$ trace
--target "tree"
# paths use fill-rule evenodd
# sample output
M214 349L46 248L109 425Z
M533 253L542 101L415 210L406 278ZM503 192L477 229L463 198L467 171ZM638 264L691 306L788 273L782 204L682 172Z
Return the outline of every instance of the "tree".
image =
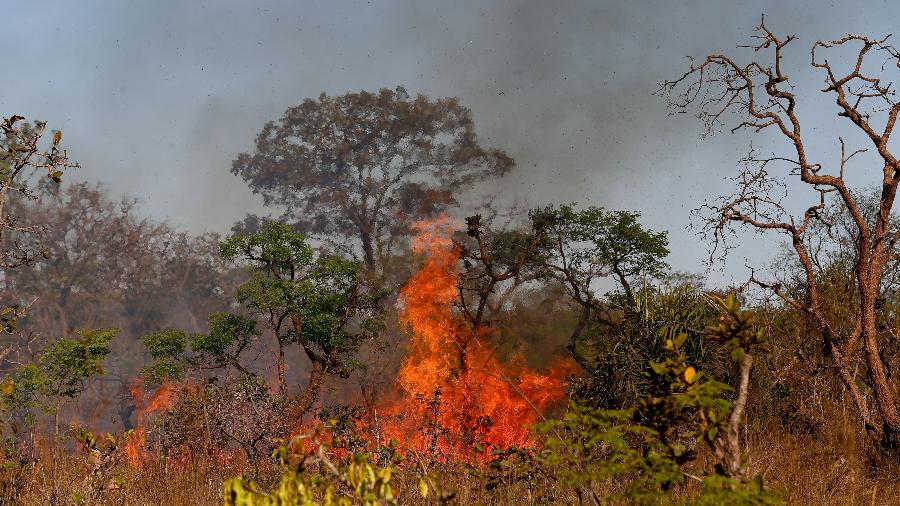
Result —
M266 204L285 207L285 220L299 224L300 229L333 240L336 236L358 239L367 268L372 270L381 251L390 247L390 239L408 234L408 226L415 220L430 216L455 203L458 192L483 179L504 175L513 165L512 159L500 150L482 147L475 133L471 112L455 98L431 99L423 94L412 98L403 87L394 90L382 89L377 93L361 92L335 96L321 95L288 109L280 120L268 122L257 137L253 153L241 153L233 162L232 173L241 176L255 192L262 195Z
M258 375L265 364L252 362L261 350L272 349L272 363L276 365L279 397L286 400L290 420L297 420L314 405L326 374L348 377L355 365L354 354L364 341L373 337L381 328L383 311L381 302L387 293L383 290L370 289L364 282L361 262L323 254L317 255L302 234L294 232L288 224L269 222L257 234L232 236L220 244L221 256L228 260L246 264L250 278L237 290L237 299L255 319L223 312L213 313L209 321L209 333L188 334L181 330L171 329L147 335L143 340L156 362L146 371L156 380L182 375L185 365L202 369L230 368L244 375ZM310 361L311 367L306 387L289 396L286 352L290 346L298 346ZM271 338L274 346L258 345L264 332ZM258 330L257 321L263 323L263 331Z
M853 34L831 41L817 41L812 44L810 65L824 74L825 87L821 91L834 98L838 113L870 146L879 169L880 188L877 206L869 216L844 177L847 165L866 149L849 151L840 137L841 157L832 165L816 160L798 113L799 98L784 65L785 50L797 36L778 37L762 22L756 28L756 43L748 47L757 52L768 51L773 58L767 63L755 61L744 64L725 54L711 54L701 61L693 61L682 77L662 83L660 88L674 112L683 112L695 105L709 132L719 129L731 112L740 117L733 131L748 129L756 133L773 131L785 143L787 152L763 156L753 150L744 161L744 169L736 179L738 191L698 210L703 220L702 230L713 244L711 258L719 251L726 255L730 247L727 233L735 224L786 235L803 270L805 290L800 298L788 293L780 283L762 280L751 272L749 283L774 293L782 302L807 316L829 353L870 438L895 447L900 443L900 418L894 386L879 352L885 340L894 339L896 328L878 329L877 308L886 267L897 257L897 242L900 237L892 223L891 215L900 178L900 162L889 144L900 109L887 73L891 67L900 68L900 52L883 40ZM833 195L851 217L857 239L853 249L853 274L858 294L852 301L853 325L846 331L835 327L826 316L819 281L821 273L812 259L809 236L813 223L822 219L827 195ZM818 196L798 217L791 214L783 195L786 191L784 180L769 170L779 164L790 169L788 173ZM852 364L861 347L875 409L871 409L869 396L856 379ZM824 53L855 51L846 70L840 70Z
M458 296L457 305L475 333L485 327L490 326L499 311L508 303L518 287L539 277L536 267L543 238L540 230L495 229L487 224L481 215L474 215L466 218L466 233L455 241L460 253L462 269L457 285Z
M37 258L49 256L42 245L41 237L46 228L28 222L29 217L10 212L10 207L18 198L36 200L35 183L39 177L43 176L58 184L65 170L79 166L69 160L66 150L60 147L62 131L54 131L49 147L40 146L47 124L39 121L33 125L23 122L24 116L13 115L0 122L0 222L0 266L6 274L11 270L34 262ZM0 311L0 331L10 333L16 331L16 321L23 316L34 299L29 302L26 294L17 294L3 303L3 307ZM3 356L9 353L8 347Z
M119 329L111 329L79 330L80 338L62 338L55 341L42 351L35 362L25 364L12 376L7 378L2 387L3 401L8 410L41 408L49 410L54 414L54 425L55 435L59 432L60 409L65 401L77 398L85 389L84 381L104 373L103 364L110 352L110 343L117 333Z
M132 310L131 318L125 318L126 292L157 282L162 273L162 259L167 256L168 245L175 235L167 225L136 216L136 200L131 198L113 201L102 186L79 183L62 188L44 188L34 201L20 202L10 207L15 212L30 216L33 222L45 228L42 240L48 258L43 262L10 273L4 290L11 296L17 292L31 293L40 297L26 322L31 330L46 335L65 335L75 328L115 323L127 329L142 317ZM141 298L147 307L152 305L145 295Z
M598 409L574 403L563 419L544 423L542 427L548 436L542 458L561 479L564 485L574 486L582 503L599 504L624 502L630 504L682 504L672 500L672 486L689 478L701 482L701 493L688 499L689 504L781 504L779 497L765 489L760 476L750 479L739 438L744 423L754 354L759 352L765 340L756 315L742 310L734 297L711 297L721 316L709 327L705 338L715 340L731 351L732 358L741 365L736 389L698 370L690 361L683 347L689 336L681 331L665 342L665 355L647 364L648 389L626 409ZM714 473L699 476L686 473L687 465L698 458L698 453L693 442L707 446L714 456ZM612 493L604 494L598 487L615 483ZM733 402L728 394L737 389ZM702 467L690 473L703 473Z
M182 327L191 332L206 331L208 314L229 308L234 290L245 276L242 270L223 260L218 252L219 235L214 234L192 235L175 229L169 224L141 216L139 199L132 197L113 198L103 184L81 183L62 185L49 181L34 190L36 199L19 199L8 202L10 213L27 217L31 223L43 230L41 241L48 258L8 271L0 290L0 300L26 294L37 299L17 327L27 332L28 339L11 341L10 352L0 367L10 370L35 359L41 347L58 337L68 337L78 328L116 327L122 330L113 342L109 371L101 380L89 383L87 390L68 411L74 419L102 423L113 420L115 411L122 423L128 424L135 408L130 392L135 377L146 360L140 337L162 327Z
M597 282L612 277L624 291L625 304L618 305L626 308L636 300L632 286L635 276L652 277L660 274L667 266L663 259L669 254L666 232L655 232L643 228L638 221L640 214L626 211L607 211L603 208L591 207L580 211L569 205L557 207L551 206L532 210L530 214L535 229L541 230L544 236L541 268L547 276L561 282L580 311L576 326L572 332L568 348L580 365L587 370L591 369L590 361L579 351L579 341L592 317L602 316L610 307L601 302L595 291ZM604 320L608 322L613 318L607 315Z
M11 297L26 292L38 298L19 325L38 337L68 336L74 329L114 326L123 330L113 346L113 376L124 380L136 374L145 357L140 347L135 345L140 336L164 326L184 326L191 332L205 330L207 314L227 308L231 294L242 276L239 270L227 264L218 254L218 235L192 236L174 229L168 224L139 216L138 200L129 196L113 201L104 185L79 183L60 188L55 184L41 189L36 200L19 201L9 207L12 212L29 217L34 224L44 228L42 242L48 258L8 272L0 296ZM19 345L9 359L21 362L32 360L29 350ZM113 398L109 393L91 392L106 399ZM105 388L108 382L95 385Z
M670 351L665 344L680 335L685 336L680 349L692 365L723 381L729 375L723 366L727 365L722 347L706 338L704 329L719 316L709 296L689 284L655 286L647 284L636 291L634 299L618 310L608 301L599 302L594 310L595 316L587 326L578 346L577 354L587 374L574 382L569 394L573 400L587 407L610 409L628 408L649 391L650 385L646 369L646 363L664 360Z

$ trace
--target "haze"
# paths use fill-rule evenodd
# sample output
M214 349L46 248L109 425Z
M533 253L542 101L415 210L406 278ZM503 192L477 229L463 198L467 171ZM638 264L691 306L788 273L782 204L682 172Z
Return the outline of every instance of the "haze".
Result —
M568 201L642 211L647 226L670 232L673 268L699 272L706 249L687 229L689 210L702 200L730 188L724 181L748 146L748 136L726 135L701 142L699 123L692 117L668 117L663 101L652 95L660 81L676 76L686 67L682 55L697 56L743 43L763 12L776 33L798 33L801 39L794 50L800 64L806 64L808 46L817 38L835 38L849 31L877 35L890 33L893 23L890 2L876 2L865 8L808 2L678 2L584 2L137 2L97 1L19 3L15 18L0 36L5 49L7 82L0 104L4 111L47 120L53 128L62 128L72 156L84 166L69 179L106 182L114 193L141 196L145 212L192 231L225 231L248 212L261 210L260 202L229 169L234 155L249 148L261 125L307 97L404 85L412 92L436 96L458 96L474 113L478 132L486 144L503 148L518 161L513 174L500 183L505 198L536 204ZM774 243L767 240L751 248L750 255L766 259ZM824 132L835 117L830 109L820 125ZM805 75L808 66L797 64L797 72Z

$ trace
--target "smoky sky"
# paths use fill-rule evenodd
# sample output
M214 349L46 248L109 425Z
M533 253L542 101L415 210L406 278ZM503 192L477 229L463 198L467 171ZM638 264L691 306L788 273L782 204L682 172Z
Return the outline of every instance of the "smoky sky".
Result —
M473 111L479 136L486 144L504 149L518 161L514 173L490 188L507 200L535 204L570 202L641 211L647 226L670 231L673 267L698 272L706 247L685 227L699 201L727 190L726 176L734 173L736 161L747 150L748 136L724 134L700 141L701 126L689 115L670 117L661 98L654 96L658 83L686 69L685 56L732 50L745 41L764 12L773 31L800 35L794 55L798 76L807 76L808 47L817 38L835 38L850 31L881 36L892 31L900 10L889 1L868 3L782 2L519 1L303 2L81 0L7 4L10 20L1 35L6 62L0 112L47 120L51 128L62 128L70 154L84 166L69 179L106 182L114 193L142 197L144 212L191 231L224 231L248 212L261 212L261 203L229 169L235 154L249 149L262 124L307 97L403 85L412 92L436 96L458 96ZM822 105L808 110L818 127L838 121ZM748 243L749 256L767 257L774 242ZM822 131L823 146L834 142Z

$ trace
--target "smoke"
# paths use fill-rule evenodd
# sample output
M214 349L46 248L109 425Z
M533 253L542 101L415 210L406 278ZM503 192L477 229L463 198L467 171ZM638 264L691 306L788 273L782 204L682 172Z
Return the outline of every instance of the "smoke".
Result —
M799 31L798 62L805 63L808 43L847 32L889 33L889 4L826 6L810 1L779 3L569 1L562 3L533 0L468 2L130 2L98 0L69 5L37 4L17 7L17 22L0 36L16 68L8 73L0 103L4 114L19 113L48 120L52 128L63 127L73 155L85 165L75 178L106 181L115 192L142 195L146 211L193 231L224 230L248 212L258 212L260 203L229 170L231 158L250 147L262 124L308 96L398 85L433 96L458 96L473 110L480 135L485 143L506 149L518 162L518 171L490 190L534 204L576 201L615 208L641 209L649 226L672 230L673 264L681 269L697 269L704 250L683 228L695 202L720 191L748 139L727 135L710 142L698 142L699 126L691 117L669 118L660 98L652 96L658 82L678 74L687 64L680 56L734 49L765 12L777 32Z

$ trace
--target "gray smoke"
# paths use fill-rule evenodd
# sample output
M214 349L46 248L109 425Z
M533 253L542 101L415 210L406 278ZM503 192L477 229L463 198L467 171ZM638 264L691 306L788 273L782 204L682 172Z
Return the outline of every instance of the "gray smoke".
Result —
M535 204L572 201L642 211L649 226L671 230L674 266L697 271L704 250L683 227L697 201L727 188L723 180L747 145L748 137L725 135L700 143L698 123L689 117L668 118L662 101L652 95L659 81L678 74L686 66L682 56L734 49L766 12L776 32L799 32L797 63L804 66L811 40L853 32L888 34L893 17L889 1L861 7L822 5L818 2L651 2L617 1L317 2L132 2L95 0L69 4L35 3L16 7L16 22L0 35L14 69L6 73L0 111L37 117L65 130L65 140L84 167L75 178L107 181L114 191L142 196L147 212L194 231L224 230L249 211L259 211L259 201L228 170L234 154L248 149L262 124L308 96L398 85L433 96L457 95L473 110L481 137L488 143L505 149L518 161L518 171L491 190Z

